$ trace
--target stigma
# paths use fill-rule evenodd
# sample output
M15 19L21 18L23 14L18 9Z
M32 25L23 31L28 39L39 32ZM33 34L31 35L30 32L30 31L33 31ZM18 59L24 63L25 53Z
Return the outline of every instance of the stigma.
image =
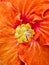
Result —
M20 43L25 42L29 42L34 35L35 33L33 29L31 27L29 23L25 24L22 24L18 26L17 27L15 31L15 37L16 37L18 42Z

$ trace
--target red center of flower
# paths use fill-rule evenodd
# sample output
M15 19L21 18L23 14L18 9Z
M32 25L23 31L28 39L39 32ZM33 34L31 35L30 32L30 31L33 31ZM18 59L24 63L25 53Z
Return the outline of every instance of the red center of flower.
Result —
M25 24L29 23L34 30L36 31L36 30L40 25L39 21L35 20L35 21L30 20L30 18L23 14L18 14L17 19L16 17L16 22L14 26L15 29L18 25Z
M27 17L25 17L27 16L23 14L23 16L21 13L20 18L21 19L23 24L29 23L30 21L31 20Z
M20 14L19 14L17 19L19 20L16 20L15 30L17 27L18 26L20 25L20 27L23 23L25 25L29 23L29 24L36 34L37 29L39 28L40 24L38 20L32 21L25 15L23 14L24 15ZM22 29L21 33L23 31ZM35 35L34 34L34 36L35 36ZM33 38L34 38L34 37L33 36Z
M34 30L36 31L39 26L40 28L40 23L39 22L41 21L38 20L32 21L27 17L25 17L27 16L23 14L23 16L21 13L20 20L22 20L22 23L25 24L29 23Z

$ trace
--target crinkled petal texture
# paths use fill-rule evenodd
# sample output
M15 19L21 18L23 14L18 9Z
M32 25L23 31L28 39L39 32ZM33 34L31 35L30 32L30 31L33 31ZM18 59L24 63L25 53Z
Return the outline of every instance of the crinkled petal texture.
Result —
M0 2L0 64L3 65L20 65L21 63L19 59L18 54L19 47L17 45L17 41L14 35L15 30L14 30L13 26L15 23L14 18L16 13L15 12L10 2ZM9 4L9 5L8 6L8 4Z
M31 43L30 47L24 46L26 45L21 45L21 48L19 54L20 59L26 64L24 65L49 65L49 47L47 46L41 46L37 43L39 42L31 41L33 42L29 42Z
M0 64L5 65L25 65L21 63L21 61L25 63L27 65L49 65L49 45L48 47L49 43L49 1L47 0L28 0L30 1L26 0L1 0L4 2L0 2ZM28 18L29 18L28 22L29 22L35 31L34 41L33 39L31 42L22 44L18 44L16 39L14 35L15 31L14 27L15 29L15 25L16 26L20 23L19 20L20 22L20 17L17 15L20 14L24 15ZM25 22L27 22L26 19ZM23 21L24 23L24 20Z

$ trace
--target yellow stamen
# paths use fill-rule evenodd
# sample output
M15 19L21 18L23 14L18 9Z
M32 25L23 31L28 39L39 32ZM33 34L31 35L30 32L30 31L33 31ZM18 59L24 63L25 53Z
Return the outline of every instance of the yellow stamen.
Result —
M24 24L20 25L16 28L15 35L19 43L25 42L29 42L35 33L33 29L31 27L29 23L28 24Z

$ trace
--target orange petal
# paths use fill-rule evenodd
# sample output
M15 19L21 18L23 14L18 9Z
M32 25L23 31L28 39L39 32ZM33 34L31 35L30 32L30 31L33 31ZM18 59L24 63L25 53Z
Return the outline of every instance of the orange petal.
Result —
M23 7L20 5L21 1L22 0L1 0L4 2L8 2L12 3L12 4L16 10L16 11L20 11L20 7L19 9L20 6Z
M17 15L17 11L16 10L12 5L10 2L0 2L0 22L2 22L2 24L9 26L14 26L16 22L15 17Z
M10 35L10 36L1 37L0 40L0 64L5 65L9 65L7 64L12 65L20 65L21 64L21 60L20 62L18 54L19 48L16 38L14 36Z
M38 43L34 41L35 42L30 42L30 44L31 44L29 48L25 47L27 48L24 47L24 49L21 45L21 50L19 54L20 59L27 65L49 65L49 54L48 50L49 52L49 47L47 46L40 46L39 43Z
M21 60L20 62L18 55L18 50L19 50L17 46L17 41L14 35L15 31L12 27L12 25L16 22L13 22L14 20L15 15L10 2L0 2L0 64L5 65L9 65L7 64L12 65L20 65L21 64ZM9 5L10 5L10 6L9 7Z

